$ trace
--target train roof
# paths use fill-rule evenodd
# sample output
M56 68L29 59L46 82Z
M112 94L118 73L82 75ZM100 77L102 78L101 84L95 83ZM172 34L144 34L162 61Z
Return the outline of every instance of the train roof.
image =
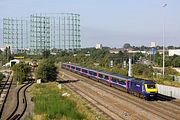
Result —
M152 80L148 80L137 78L133 79L134 83L135 82L146 84L154 84L156 83Z
M123 79L121 78L126 79L128 79L128 81L133 81L138 83L149 84L155 84L155 82L151 80L147 80L143 79L130 77L129 76L119 75L121 74L107 72L103 70L100 70L92 69L84 67L74 64L69 63L65 63L65 64L72 65L79 67L83 69L91 70L92 71L96 71L94 72L98 71L97 72L112 76L113 77L119 78Z
M132 77L127 76L115 73L109 73L113 76L123 78L127 79L131 79Z

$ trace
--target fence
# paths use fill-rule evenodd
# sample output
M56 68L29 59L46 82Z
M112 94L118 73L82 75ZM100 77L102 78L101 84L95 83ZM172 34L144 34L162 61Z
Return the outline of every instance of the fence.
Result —
M168 96L180 99L180 88L176 87L169 86L163 85L158 84L158 93Z

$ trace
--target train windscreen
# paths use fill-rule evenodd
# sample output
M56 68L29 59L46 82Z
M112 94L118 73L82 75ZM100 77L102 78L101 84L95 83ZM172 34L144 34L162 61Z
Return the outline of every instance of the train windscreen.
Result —
M156 84L147 84L147 88L149 89L153 89L156 88L155 85Z

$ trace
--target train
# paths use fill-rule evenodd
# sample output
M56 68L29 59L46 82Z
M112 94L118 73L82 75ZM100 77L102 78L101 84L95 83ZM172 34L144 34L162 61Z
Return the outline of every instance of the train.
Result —
M113 87L115 87L122 90L126 92L134 95L147 100L152 99L156 99L158 92L157 86L155 82L152 80L147 80L131 77L118 74L108 72L104 71L91 69L74 64L68 63L62 63L61 68L77 73L90 78L97 80L98 82L102 82L107 84Z

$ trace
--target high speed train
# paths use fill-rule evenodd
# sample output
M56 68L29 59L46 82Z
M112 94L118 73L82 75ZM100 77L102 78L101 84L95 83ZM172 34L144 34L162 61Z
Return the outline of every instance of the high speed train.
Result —
M108 72L91 69L84 67L73 64L66 63L62 63L61 67L64 69L71 70L69 71L75 72L79 74L83 75L87 77L93 78L101 82L105 83L109 85L120 89L127 92L128 93L133 94L136 96L141 97L145 99L155 99L158 93L157 87L156 83L151 80L147 80L136 78L125 76L118 74L110 73Z

